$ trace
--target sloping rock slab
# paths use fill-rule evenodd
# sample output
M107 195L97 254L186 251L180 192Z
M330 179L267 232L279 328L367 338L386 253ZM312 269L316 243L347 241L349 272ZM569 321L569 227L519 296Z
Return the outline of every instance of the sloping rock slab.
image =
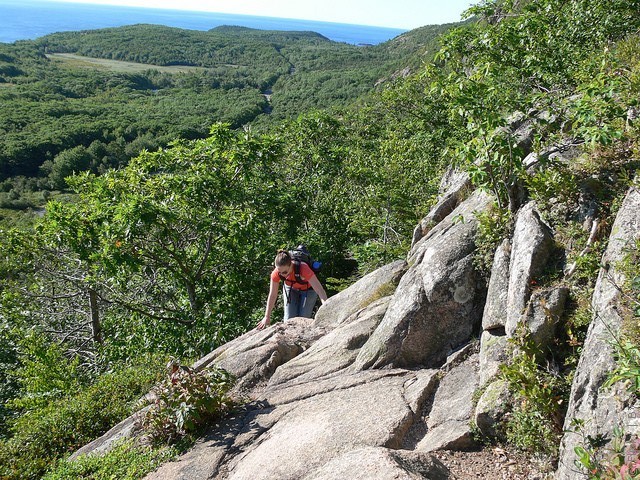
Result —
M367 478L433 478L419 475L423 472L433 472L434 479L443 478L439 473L446 472L438 462L423 454L389 452L385 449L398 449L427 398L433 395L437 371L412 372L404 370L363 371L353 374L346 373L322 380L285 388L279 386L266 390L263 396L217 427L213 433L176 462L167 463L148 476L146 480L251 479L276 479L329 478L330 472L359 470L358 463L367 460L368 468L379 469L381 475ZM359 455L353 451L365 451L368 457L358 459Z
M366 275L355 283L336 295L332 296L321 306L316 315L313 325L324 329L331 329L341 324L354 314L379 299L393 294L402 276L408 270L406 261L399 260L378 269Z
M295 379L299 383L321 378L343 369L351 365L357 356L360 348L369 338L384 316L391 297L385 297L354 314L342 324L317 341L313 346L289 362L279 367L269 381L269 387L289 382Z
M355 369L379 368L390 365L395 367L412 368L419 366L433 367L441 364L448 353L469 340L481 316L485 298L480 286L473 263L477 225L475 212L487 208L492 200L485 194L477 192L464 202L417 244L415 254L409 261L414 264L402 278L382 322L361 350L354 364Z
M628 193L616 218L602 263L606 267L601 269L596 285L592 302L594 313L573 382L569 404L564 426L566 432L561 444L559 463L556 478L560 480L566 480L583 477L576 473L574 447L581 444L583 436L572 432L574 418L585 421L583 434L595 437L599 434L611 435L614 426L621 425L627 434L640 434L640 402L631 397L624 385L620 384L606 390L602 388L607 376L615 367L612 343L613 337L619 334L625 312L619 288L625 284L625 276L619 264L640 238L640 192L633 187Z
M312 319L300 318L295 318L283 323L277 323L262 331L253 330L237 338L215 350L200 360L192 367L196 370L200 370L212 364L225 369L236 377L236 391L247 391L259 383L266 382L273 374L279 366L289 361L311 346L314 342L325 334L325 330L312 325Z
M199 440L194 447L176 461L165 463L157 470L147 475L144 480L182 480L209 479L215 474L228 452L235 439L245 426L244 422L247 412L243 410L231 418L224 421L210 434L204 438Z
M337 457L345 453L365 446L399 448L403 437L414 420L414 413L405 397L407 384L415 382L416 374L412 372L389 371L389 375L365 382L368 371L361 374L364 382L350 388L337 389L292 403L274 407L276 411L283 408L287 411L266 431L261 433L250 443L230 448L241 450L223 468L223 478L234 479L299 479ZM264 400L266 405L270 404L270 396L266 395ZM258 423L263 413L258 412L255 419ZM265 410L265 414L269 415L273 412ZM254 428L248 424L249 432Z
M330 461L310 474L305 476L302 480L334 480L338 479L361 480L447 480L449 476L448 469L434 456L420 452L412 452L372 447L367 447L348 452Z
M433 404L427 422L428 431L424 438L418 443L416 450L429 452L444 449L462 450L475 446L471 434L470 420L473 414L473 396L478 386L479 379L478 372L478 355L474 354L458 366L449 371L441 381L434 398Z

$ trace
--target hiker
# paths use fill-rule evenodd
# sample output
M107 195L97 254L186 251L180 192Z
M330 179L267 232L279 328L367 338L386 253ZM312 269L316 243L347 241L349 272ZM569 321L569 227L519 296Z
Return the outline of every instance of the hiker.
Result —
M277 299L280 280L284 281L283 290L284 304L284 321L294 317L304 317L311 318L318 296L323 304L327 299L327 295L311 267L306 262L293 259L289 251L281 250L277 254L274 261L275 267L271 274L270 288L264 318L257 324L257 329L261 330L270 325L270 317Z

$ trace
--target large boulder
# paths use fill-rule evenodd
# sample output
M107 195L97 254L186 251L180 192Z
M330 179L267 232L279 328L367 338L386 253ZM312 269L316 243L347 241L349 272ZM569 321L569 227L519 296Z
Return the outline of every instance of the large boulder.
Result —
M462 171L451 168L442 177L439 190L440 193L436 202L429 212L414 229L412 241L412 247L429 232L429 230L439 223L457 207L465 198L471 190L471 183L469 174Z
M620 290L626 279L622 263L629 250L635 248L640 237L640 192L633 187L626 196L616 218L602 262L604 266L599 273L592 301L593 317L574 378L565 423L565 434L561 443L559 463L556 478L560 480L583 478L582 474L578 473L575 466L576 455L574 449L578 445L584 446L583 438L603 435L610 440L614 426L621 426L627 434L640 435L640 423L639 419L640 401L629 393L625 385L620 383L608 389L602 388L609 374L615 367L613 341L619 335L625 312L623 295ZM582 432L575 432L574 419L583 422Z
M415 247L409 261L412 266L402 278L380 325L362 348L354 364L355 369L377 368L390 365L398 367L435 366L441 365L448 353L467 342L479 325L485 296L473 263L477 225L475 213L489 207L491 200L486 194L476 192L433 229Z
M482 328L485 330L500 328L504 329L506 324L507 298L509 286L509 268L511 256L511 243L509 239L505 239L496 249L489 282L487 294L487 300L484 309L482 320Z
M509 271L509 284L507 296L507 312L505 328L508 336L512 337L516 332L520 318L529 302L533 285L536 281L536 277L542 273L553 250L554 242L551 230L542 220L534 202L529 202L518 212L513 235Z
M415 448L419 451L432 451L445 449L456 450L464 450L474 446L470 424L473 413L473 398L478 386L478 355L474 354L458 366L453 367L444 377L441 381L434 398L432 407L428 415L427 424L428 432Z

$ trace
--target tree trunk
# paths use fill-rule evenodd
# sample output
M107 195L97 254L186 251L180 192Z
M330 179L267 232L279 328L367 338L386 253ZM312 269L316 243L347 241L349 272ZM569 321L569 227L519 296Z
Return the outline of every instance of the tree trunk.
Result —
M98 344L102 344L102 336L100 320L99 316L98 299L97 292L91 288L89 291L90 315L91 326L92 332L92 336L94 343Z

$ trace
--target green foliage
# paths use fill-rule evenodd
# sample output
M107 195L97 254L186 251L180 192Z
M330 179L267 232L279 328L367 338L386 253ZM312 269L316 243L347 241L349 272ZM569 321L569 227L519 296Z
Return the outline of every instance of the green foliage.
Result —
M609 387L618 382L623 382L630 393L640 399L640 342L637 335L640 330L640 267L637 261L640 250L640 242L636 242L628 251L625 257L618 266L624 273L626 280L622 286L617 286L623 294L623 300L627 309L621 328L621 333L611 332L611 338L610 342L615 360L615 367L609 374L603 387Z
M11 328L6 319L0 316L0 439L4 438L6 431L6 423L11 416L13 410L9 407L8 402L20 394L20 387L13 373L18 366L18 349L19 333L15 329Z
M511 227L512 216L509 211L493 205L490 209L477 213L476 216L478 220L478 230L476 238L476 248L474 256L474 264L488 279L493 262L496 249L507 236Z
M536 201L538 206L543 210L550 210L557 204L575 205L579 193L578 188L578 178L570 169L567 165L560 163L546 162L543 168L537 169L533 175L528 175L525 181L527 189L532 199Z
M624 322L622 327L623 341L630 342L635 347L640 347L640 341L636 340L640 337L640 267L638 260L640 257L640 241L636 241L635 245L629 248L625 257L619 266L622 270L626 279L622 289L625 294L624 298L626 306L628 310L628 315L624 318Z
M77 449L96 438L132 412L139 398L148 391L159 376L158 361L152 359L148 363L122 369L118 372L106 374L100 377L96 383L79 391L69 391L65 397L49 401L47 404L27 412L10 423L10 437L0 441L0 477L8 479L24 480L40 478L55 460Z
M533 342L525 336L517 337L517 348L511 362L501 367L501 376L507 382L509 389L514 396L516 404L507 421L505 428L508 442L517 448L526 451L546 454L552 457L557 455L557 450L562 431L562 409L568 396L568 386L560 376L539 364L540 353Z
M326 263L324 272L339 285L405 254L412 229L434 201L442 171L452 165L467 169L476 185L494 194L498 207L480 218L478 262L487 270L496 247L509 227L510 215L524 200L535 198L551 219L577 269L569 282L587 293L592 287L603 243L586 244L587 235L574 224L560 228L573 214L580 196L592 197L601 218L616 210L614 200L637 166L638 138L634 119L625 112L637 104L640 12L638 0L486 1L469 11L478 18L445 35L436 62L430 63L438 27L421 29L374 48L337 45L315 34L263 32L232 28L197 33L148 25L53 35L40 40L0 46L2 78L0 124L0 205L10 208L40 208L48 198L33 191L72 187L77 197L49 202L43 220L30 232L5 232L0 252L3 336L0 376L15 380L2 394L7 404L32 409L10 423L9 437L0 444L1 465L13 465L9 475L35 478L57 457L83 443L112 421L96 419L97 430L73 423L70 418L95 418L78 406L72 415L73 390L86 391L99 372L150 350L195 358L248 329L264 304L269 269L276 249L304 242ZM505 431L517 447L554 454L570 372L563 379L538 363L541 355L522 338L514 361L504 372L518 401ZM208 408L200 393L211 385L204 380L185 379L184 389L165 387L164 420L154 420L158 432L173 438L192 427L193 404ZM591 312L581 295L564 329L571 352L554 352L567 368L575 362ZM80 64L78 58L46 57L53 52L72 52L127 63ZM550 155L568 146L590 153L570 162L556 162ZM540 153L540 169L526 172L522 160L529 151ZM33 329L49 333L30 345L17 341ZM419 74L403 79L406 65L421 65ZM298 113L317 107L339 107L334 111ZM621 374L632 379L636 367L629 363ZM6 373L18 367L21 383ZM195 397L181 406L180 392ZM296 118L274 129L274 122ZM381 94L368 95L376 84ZM357 97L359 104L343 109Z
M593 293L593 288L580 287L571 291L565 306L565 317L564 322L560 325L563 330L561 335L557 335L562 339L562 347L565 351L563 361L566 374L566 379L567 383L572 383L574 371L577 367L582 351L582 347L586 338L589 326L593 318L593 310L591 306L591 300Z
M582 442L574 448L576 456L575 465L587 474L589 480L636 480L640 478L640 439L636 437L628 441L623 430L617 426L613 428L613 437L609 448L605 449L603 444L607 443L607 439L599 435L594 437L584 433L584 421L580 419L574 419L571 428L573 432L582 436Z
M514 210L520 204L521 188L526 179L521 162L529 147L518 137L516 125L506 119L514 112L531 112L524 116L534 134L533 144L540 152L545 147L553 147L563 134L575 135L576 140L592 145L609 143L621 137L623 125L623 106L632 100L633 94L618 95L626 89L626 78L615 74L620 65L610 55L609 44L636 30L640 24L639 1L589 1L537 0L525 3L510 1L486 1L468 11L484 21L453 30L445 36L442 49L437 58L451 73L441 88L447 98L451 118L466 130L466 141L454 148L460 161L470 172L475 184L492 192L496 197L500 206ZM563 127L551 121L556 115L569 118L570 122Z
M609 375L603 387L609 387L615 383L619 382L623 382L627 385L627 389L638 398L640 398L640 346L637 341L624 338L622 339L616 339L612 344L614 348L614 356L616 361L616 365L613 371Z
M270 176L280 146L270 137L257 138L219 125L213 127L209 139L190 142L177 142L171 148L152 153L143 153L124 169L108 172L99 177L84 175L73 179L72 184L82 200L74 204L53 204L49 206L46 228L57 233L63 245L75 252L88 268L93 268L104 295L131 314L145 316L155 323L176 323L195 329L190 339L184 338L184 346L190 345L189 355L201 354L247 328L243 321L262 299L257 286L264 282L252 272L259 265L269 265L266 245L272 241L279 201L274 179ZM109 323L108 329L120 329L117 325ZM193 338L207 332L206 338Z
M437 34L448 27L431 26L415 31L399 40L373 47L363 47L333 42L313 32L273 32L234 27L222 27L203 32L152 25L135 25L90 31L57 33L39 39L0 46L2 77L6 82L0 92L3 108L0 114L0 179L22 175L37 178L40 188L62 188L65 175L73 171L88 170L96 173L125 164L144 148L155 150L178 138L192 139L206 137L209 125L218 122L230 123L235 129L250 123L266 128L310 109L343 106L370 92L375 84L389 78L397 69L422 62L424 45L432 45ZM82 56L136 63L111 64L82 62ZM56 52L74 52L74 58L51 56Z
M22 395L9 403L12 408L30 411L45 407L51 400L60 398L71 392L79 390L83 376L79 367L79 356L71 360L66 359L64 349L45 335L36 331L31 331L18 341L19 354L18 361L20 366L12 374L20 384Z
M116 446L104 455L90 455L82 456L73 462L61 460L54 469L43 476L43 480L111 480L115 478L119 480L136 480L144 478L147 474L153 471L163 463L171 460L180 452L176 446L166 446L158 448L147 446L137 446L128 441Z
M530 409L530 404L526 403L518 406L512 413L506 426L506 437L509 444L520 450L528 452L545 454L551 457L557 454L557 449L561 436L558 430L540 410L534 409Z
M219 368L213 367L197 372L174 363L170 367L169 377L155 387L151 393L153 400L149 409L145 411L139 422L145 433L154 443L173 443L190 433L194 433L213 419L224 417L234 403L227 394L233 385L233 379L227 372Z

